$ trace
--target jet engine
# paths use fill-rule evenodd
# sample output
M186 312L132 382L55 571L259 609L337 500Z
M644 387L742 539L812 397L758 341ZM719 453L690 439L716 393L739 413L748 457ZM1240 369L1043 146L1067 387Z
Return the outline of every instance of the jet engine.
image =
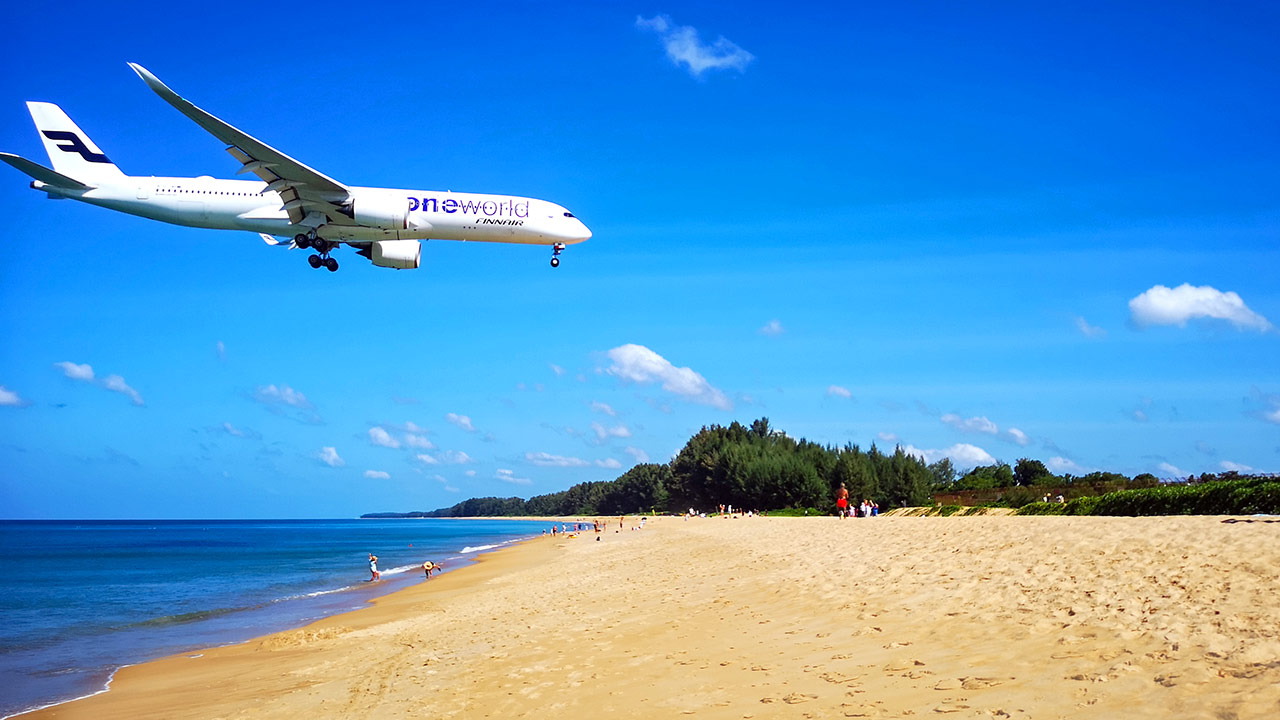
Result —
M406 196L395 193L361 192L352 199L352 217L358 225L366 227L391 230L404 230L410 227L407 221L409 206L409 200Z
M420 265L421 243L416 240L387 240L373 242L370 255L370 259L375 266L399 269L417 269Z

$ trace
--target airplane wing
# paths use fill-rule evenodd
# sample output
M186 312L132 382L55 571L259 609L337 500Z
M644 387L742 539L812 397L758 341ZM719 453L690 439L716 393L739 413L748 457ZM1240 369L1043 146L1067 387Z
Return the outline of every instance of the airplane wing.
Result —
M284 202L283 209L287 212L292 223L313 227L328 221L349 218L348 208L352 195L347 187L213 116L178 95L147 70L136 63L128 64L154 92L197 124L228 145L227 151L243 165L239 173L250 172L269 184L267 190L278 192Z

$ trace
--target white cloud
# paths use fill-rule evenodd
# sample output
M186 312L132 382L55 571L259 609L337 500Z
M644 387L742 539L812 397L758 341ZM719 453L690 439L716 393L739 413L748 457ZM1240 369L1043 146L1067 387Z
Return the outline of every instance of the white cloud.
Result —
M110 375L103 379L103 387L111 391L123 394L130 398L134 404L140 406L144 405L144 401L138 392L127 384L121 376L117 375Z
M648 463L651 457L642 449L630 446L623 449L624 451L631 455L637 463Z
M435 448L434 443L424 436L410 432L404 434L404 442L409 448L430 450Z
M1269 422L1273 423L1280 424L1280 406L1269 411L1263 411L1262 417Z
M641 383L658 382L664 390L683 397L690 401L724 410L733 410L733 404L725 394L708 383L704 377L688 367L679 368L649 348L634 344L627 344L609 350L607 355L613 363L604 371L626 381Z
M1058 456L1053 456L1046 462L1046 466L1052 473L1059 474L1069 473L1073 475L1082 475L1087 474L1089 470L1066 458Z
M375 470L365 470L362 476L367 479L381 479L383 480L390 479L390 475L388 472Z
M62 362L54 363L54 366L60 368L66 377L74 380L87 381L91 381L95 378L93 368L88 364L78 364L71 362L64 361Z
M226 347L223 341L218 340L215 346L215 350L218 361L226 361Z
M1090 325L1083 317L1077 316L1074 321L1077 328L1081 333L1087 337L1094 338L1100 338L1107 336L1107 331L1100 327Z
M1225 471L1233 471L1239 473L1253 473L1258 472L1252 467L1230 461L1224 461L1219 462L1221 468Z
M453 413L448 413L445 417L447 421L468 432L476 432L477 430L474 426L470 417Z
M1135 421L1140 422L1147 422L1149 418L1146 412L1140 408L1132 410L1131 416Z
M345 461L338 454L335 448L330 446L322 447L316 456L320 461L332 467L340 467L346 465Z
M852 399L852 395L851 391L844 387L832 384L828 387L825 393L827 397L837 397L847 399Z
M507 483L519 485L528 485L532 484L532 480L528 478L515 476L514 471L509 469L498 469L494 475L497 479Z
M613 417L617 417L617 412L609 405L603 402L593 401L590 406L592 411L601 413Z
M648 19L636 16L636 28L653 31L659 36L668 57L677 66L683 64L694 78L699 78L707 70L735 70L742 72L753 59L753 55L722 36L709 44L701 40L696 29L689 26L677 26L668 15L659 15Z
M877 437L881 442L892 443L896 444L900 440L899 436L893 433L885 432L878 432Z
M778 319L771 320L758 330L759 334L770 336L776 336L784 333L785 329Z
M1177 477L1184 477L1186 474L1179 468L1167 462L1162 462L1157 465L1160 472L1164 473L1168 476Z
M1186 283L1173 289L1158 284L1129 301L1129 306L1133 322L1140 327L1151 325L1176 325L1183 328L1189 320L1206 318L1228 321L1239 330L1256 330L1262 332L1274 330L1274 326L1264 317L1248 308L1237 293L1220 291L1210 286L1195 286Z
M23 401L17 393L8 389L4 386L0 384L0 406L19 406L23 404Z
M401 445L400 441L396 440L390 433L380 426L376 426L368 429L368 434L370 443L377 446L395 449L399 449Z
M565 369L561 366L557 365L553 363L548 363L550 369L558 376L563 376L565 373Z
M246 433L242 430L234 426L228 422L223 422L222 428L226 433L235 437L246 437Z
M619 438L627 438L631 437L631 432L625 425L621 424L611 427L606 427L598 423L593 422L590 427L596 435L598 440L602 442L608 438L614 437Z
M461 451L450 451L441 452L440 458L443 462L451 464L464 464L472 462L472 458L466 453Z
M1017 428L1010 427L1004 432L1007 438L1018 445L1024 447L1030 444L1031 440L1029 436L1024 432Z
M998 433L998 426L984 416L974 417L965 419L953 413L949 413L941 416L940 420L945 424L964 432L973 432L993 435Z
M145 404L139 393L127 384L123 377L119 375L110 375L96 383L105 389L123 394L130 398L135 405L141 406ZM60 369L67 378L78 381L95 383L95 372L89 364L79 364L64 361L53 364Z
M555 455L543 452L527 452L525 457L528 462L536 466L543 467L585 467L590 465L589 462L580 458Z
M477 471L473 470L467 470L463 473L468 477L474 477L477 475Z
M990 465L996 462L995 458L981 448L967 443L959 443L945 449L919 449L909 445L902 447L905 453L922 459L927 463L933 463L945 457L950 458L958 469L969 469L981 465Z
M437 465L441 462L437 458L429 454L423 453L415 456L420 462L429 465Z
M426 428L417 425L411 421L407 421L402 429L410 433L421 434L425 434L429 432Z
M286 385L277 386L273 384L256 388L252 397L259 402L268 405L283 405L305 410L309 410L313 408L312 404L307 400L304 394Z
M622 467L622 464L617 460L613 458L606 458L602 460L596 460L595 464L599 467L611 469L618 469Z

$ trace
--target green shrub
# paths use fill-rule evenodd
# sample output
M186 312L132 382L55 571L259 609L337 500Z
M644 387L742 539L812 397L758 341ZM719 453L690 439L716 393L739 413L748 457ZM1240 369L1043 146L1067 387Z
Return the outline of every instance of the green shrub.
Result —
M1280 513L1280 482L1273 478L1253 477L1235 480L1214 481L1193 485L1166 485L1157 487L1109 492L1103 495L1076 498L1063 505L1055 503L1030 503L1019 510L1019 515L1048 515L1052 514L1123 516L1253 514L1262 513L1272 514Z

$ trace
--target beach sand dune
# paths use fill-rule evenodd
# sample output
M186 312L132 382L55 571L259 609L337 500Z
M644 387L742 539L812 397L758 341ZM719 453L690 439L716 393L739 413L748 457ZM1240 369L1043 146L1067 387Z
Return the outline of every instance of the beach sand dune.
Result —
M1272 718L1280 715L1280 523L1223 522L1223 518L885 517L866 520L819 518L655 519L642 531L532 541L378 601L374 607L245 644L123 669L110 692L35 714L63 718L292 718L305 717L466 718L548 717L585 713L603 717L854 718Z

